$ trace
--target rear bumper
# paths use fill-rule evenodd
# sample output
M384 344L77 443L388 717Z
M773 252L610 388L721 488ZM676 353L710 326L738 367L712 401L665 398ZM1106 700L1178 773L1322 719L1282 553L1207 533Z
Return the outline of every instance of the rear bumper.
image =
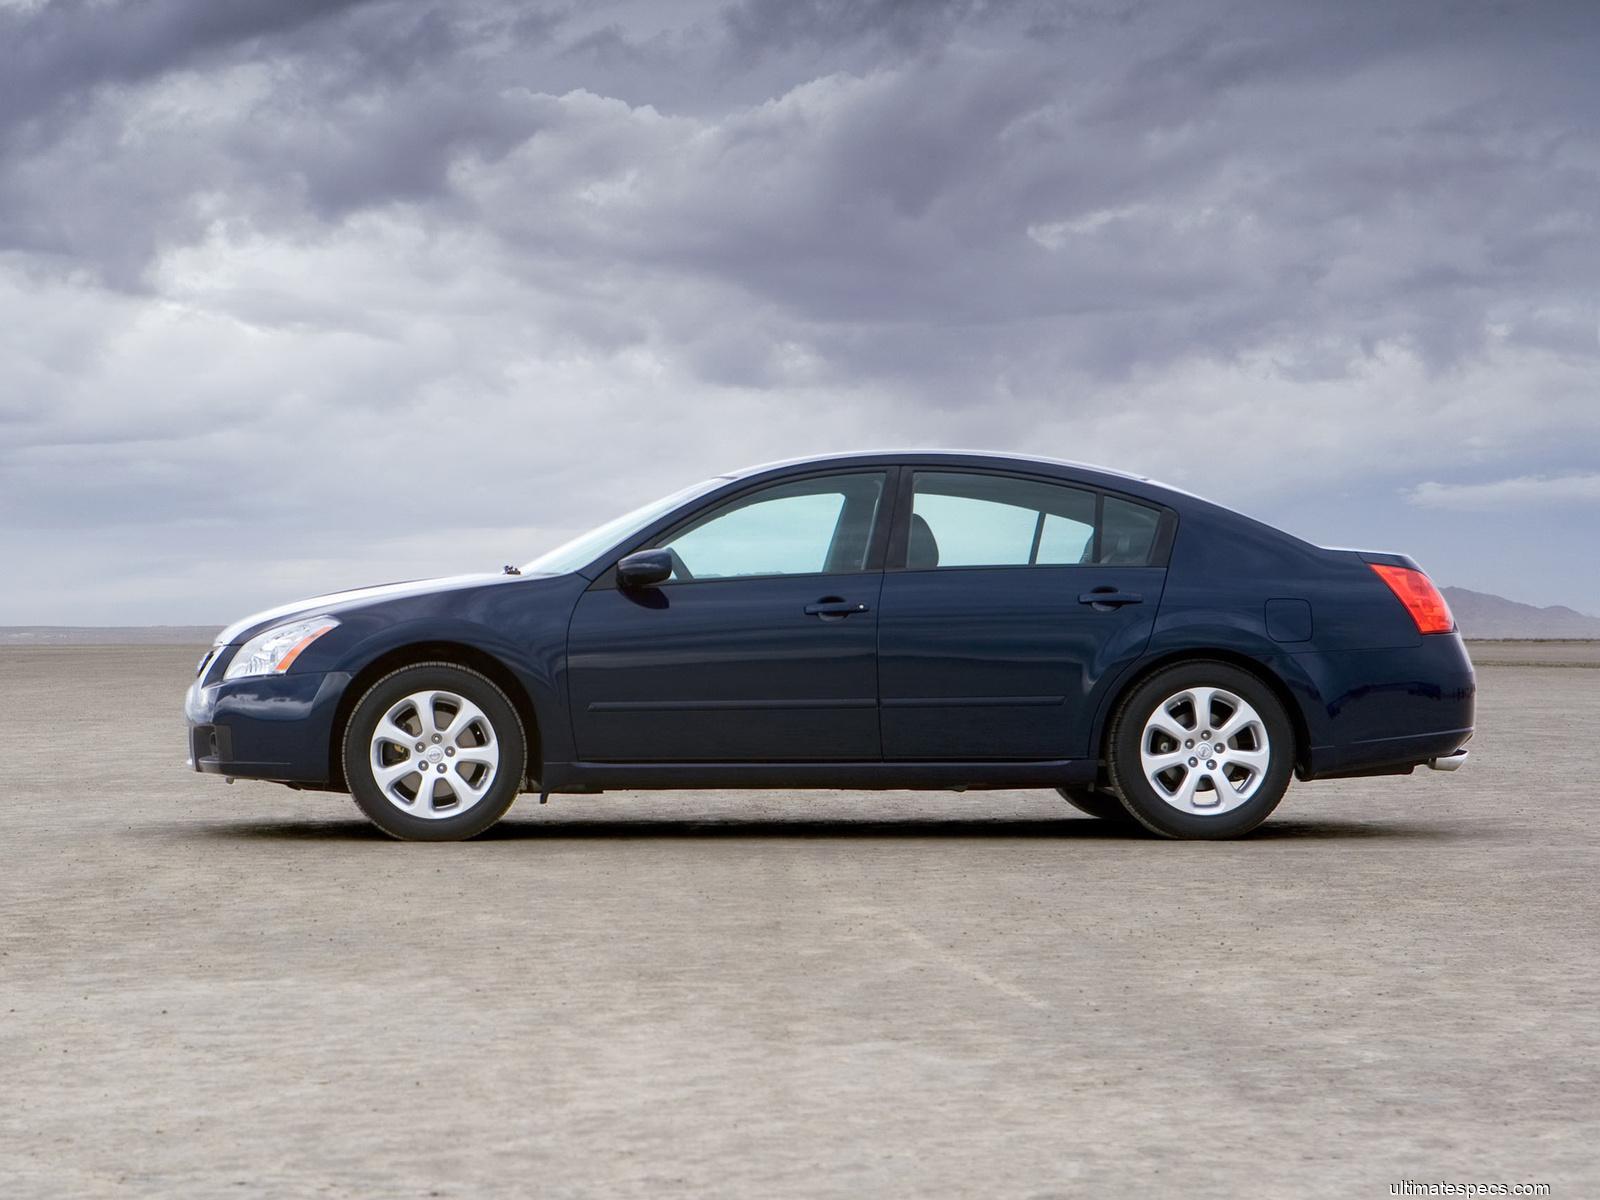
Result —
M290 674L244 678L206 686L192 685L184 702L188 724L189 764L196 771L235 777L324 785L331 780L331 738L338 704L351 677L345 672Z
M1460 748L1473 736L1472 727L1392 738L1373 739L1314 751L1311 769L1300 774L1302 779L1319 779L1386 774L1409 774L1415 767L1466 758L1466 752ZM1461 764L1457 760L1454 764L1437 768L1452 771Z
M1313 737L1299 775L1305 779L1406 772L1418 766L1452 758L1474 733L1476 683L1472 665L1458 634L1424 636L1416 647L1296 656L1322 701L1318 711L1306 713Z

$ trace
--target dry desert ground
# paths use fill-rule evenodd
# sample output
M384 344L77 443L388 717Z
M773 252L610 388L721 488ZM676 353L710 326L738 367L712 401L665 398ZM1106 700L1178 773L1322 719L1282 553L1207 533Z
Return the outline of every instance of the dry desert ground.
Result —
M1594 646L1478 646L1481 700L1472 761L1458 773L1300 785L1255 837L1228 844L1163 844L1081 817L1049 793L681 793L523 799L500 828L471 845L397 845L371 831L348 800L186 773L179 703L198 651L164 646L0 648L0 691L12 724L0 762L0 1195L727 1197L1384 1196L1399 1182L1548 1182L1555 1197L1600 1195L1600 918L1595 872L1600 835L1600 654Z

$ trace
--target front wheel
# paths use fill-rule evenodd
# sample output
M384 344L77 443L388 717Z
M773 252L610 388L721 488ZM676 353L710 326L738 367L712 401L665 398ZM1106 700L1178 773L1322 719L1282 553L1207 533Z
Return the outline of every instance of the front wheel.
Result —
M384 832L403 840L448 841L475 837L497 821L520 793L526 758L526 738L514 706L492 681L475 671L448 663L423 663L399 669L375 683L357 703L346 728L343 749L345 777L357 806Z
M1235 837L1254 829L1276 808L1289 786L1295 755L1293 728L1284 708L1270 688L1257 677L1231 664L1198 660L1163 669L1132 691L1116 712L1107 744L1108 773L1114 790L1135 818L1150 830L1173 839L1213 839Z

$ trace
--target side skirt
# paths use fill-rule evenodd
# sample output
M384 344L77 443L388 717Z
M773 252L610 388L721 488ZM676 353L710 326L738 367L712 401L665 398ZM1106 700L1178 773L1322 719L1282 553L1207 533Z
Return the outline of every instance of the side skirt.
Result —
M532 787L549 792L592 792L607 789L671 790L676 789L775 789L950 790L1020 788L1050 788L1073 784L1093 784L1098 768L1093 760L942 762L652 763L605 763L583 762L546 763L543 778Z

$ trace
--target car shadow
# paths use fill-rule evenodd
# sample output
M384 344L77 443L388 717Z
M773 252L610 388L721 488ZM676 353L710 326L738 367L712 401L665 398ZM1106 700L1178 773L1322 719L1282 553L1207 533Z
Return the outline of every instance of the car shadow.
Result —
M861 820L763 817L707 820L646 818L505 819L474 840L479 842L548 840L705 839L1040 839L1139 842L1174 845L1136 828L1083 817L1065 816L1059 819L1015 818L909 818ZM1453 840L1470 835L1464 827L1399 821L1285 819L1272 820L1240 840L1271 842L1362 840ZM165 826L163 832L234 841L390 841L371 824L359 819L321 821L222 822Z

